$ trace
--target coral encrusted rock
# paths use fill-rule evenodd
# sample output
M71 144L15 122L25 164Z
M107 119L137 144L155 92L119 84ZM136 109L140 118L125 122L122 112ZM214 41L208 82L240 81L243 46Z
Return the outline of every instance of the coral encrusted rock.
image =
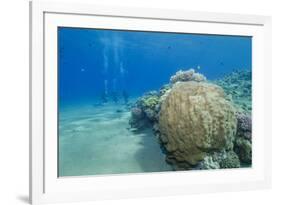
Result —
M240 137L244 138L250 141L251 141L252 137L252 119L250 115L248 115L241 113L237 113L237 136Z
M250 141L240 137L238 137L235 141L234 151L238 154L240 161L247 164L251 164L252 162L252 145Z
M131 110L131 117L129 123L133 129L134 128L141 129L151 127L158 121L158 117L160 97L158 92L156 91L150 91L143 96L138 99Z
M239 168L240 166L240 162L239 158L235 152L233 151L231 151L226 153L225 158L223 158L220 162L220 168Z
M196 73L194 69L190 68L192 69L186 70L179 70L175 75L171 76L170 81L170 83L174 84L174 83L178 82L195 81L197 82L206 81L206 77L203 75L199 73Z
M195 165L210 153L224 149L230 151L233 147L233 143L236 132L237 121L233 105L225 99L225 95L223 89L216 85L210 83L190 81L191 82L178 82L174 84L166 99L162 103L159 115L159 129L161 134L160 138L167 151L167 161L180 166L186 169Z

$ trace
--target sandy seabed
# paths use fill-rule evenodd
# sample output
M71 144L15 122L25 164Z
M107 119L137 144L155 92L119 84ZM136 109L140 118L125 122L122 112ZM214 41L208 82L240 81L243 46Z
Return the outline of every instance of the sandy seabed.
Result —
M109 174L134 173L151 172L171 171L172 167L165 162L165 156L162 152L156 138L153 134L151 129L142 130L141 132L137 132L131 129L129 123L130 115L130 111L122 105L108 104L109 105L96 106L89 104L82 104L84 105L68 106L60 109L59 116L59 176L77 176L86 175Z

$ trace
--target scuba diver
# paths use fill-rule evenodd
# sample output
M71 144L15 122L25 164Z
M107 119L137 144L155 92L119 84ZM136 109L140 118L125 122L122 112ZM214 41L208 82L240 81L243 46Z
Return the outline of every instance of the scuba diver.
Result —
M125 91L127 90L123 90L122 94L124 101L125 104L128 104L129 100L129 96L127 92Z
M108 102L108 97L106 93L107 92L102 92L100 97L102 105L103 104Z
M115 104L117 104L119 100L118 95L119 94L115 91L114 90L111 94L112 99Z

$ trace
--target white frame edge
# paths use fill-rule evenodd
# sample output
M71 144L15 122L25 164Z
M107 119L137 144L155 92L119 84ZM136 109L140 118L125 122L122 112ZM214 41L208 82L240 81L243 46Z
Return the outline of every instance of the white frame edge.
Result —
M271 187L271 18L266 16L246 15L199 12L182 11L154 9L148 9L109 7L82 4L43 2L30 2L30 120L30 190L29 188L30 203L34 204L38 204L46 202L44 198L44 153L44 125L43 127L44 119L44 69L36 69L43 68L44 64L44 22L44 13L63 13L89 15L94 15L141 18L186 21L211 22L231 24L260 25L264 27L266 43L265 48L266 53L264 61L267 69L267 74L265 77L265 94L266 98L265 105L267 108L265 129L268 134L265 146L266 150L264 158L266 167L265 172L264 181L253 183L244 184L239 190L246 190L258 188L267 188ZM187 193L186 191L178 190L171 194L182 194ZM214 191L225 191L225 186L223 185ZM66 201L57 197L56 202ZM209 192L211 191L202 188L202 192ZM237 190L237 188L233 187L226 190ZM80 198L76 198L75 201L84 200ZM90 198L85 196L85 200L90 200ZM123 195L119 197L127 197ZM193 191L188 192L193 194ZM36 53L36 59L34 57Z

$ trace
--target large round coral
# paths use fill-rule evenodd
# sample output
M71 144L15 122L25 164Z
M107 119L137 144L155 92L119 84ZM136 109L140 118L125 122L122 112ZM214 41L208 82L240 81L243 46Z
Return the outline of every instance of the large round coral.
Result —
M202 82L179 82L174 85L166 98L162 103L159 118L159 128L162 141L168 152L167 158L171 161L175 162L180 165L184 164L185 168L189 166L194 166L206 156L206 154L223 149L232 149L234 137L236 133L236 126L237 122L235 114L235 110L231 103L225 99L225 94L221 87L213 84Z

